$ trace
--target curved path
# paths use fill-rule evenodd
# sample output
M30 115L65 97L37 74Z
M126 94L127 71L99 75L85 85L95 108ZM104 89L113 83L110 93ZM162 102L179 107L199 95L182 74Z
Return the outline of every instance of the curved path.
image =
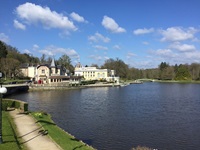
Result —
M52 141L48 135L43 135L42 132L38 132L42 130L42 127L38 125L34 119L29 115L19 113L18 109L13 111L10 111L10 115L11 115L17 128L19 138L21 138L23 139L21 144L23 144L27 146L29 150L61 150L61 148L53 141Z

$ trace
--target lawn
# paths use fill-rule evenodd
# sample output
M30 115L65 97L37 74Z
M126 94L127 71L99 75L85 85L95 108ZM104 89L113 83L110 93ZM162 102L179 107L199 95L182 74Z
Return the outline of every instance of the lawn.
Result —
M8 113L8 112L3 111L2 114L2 118L3 122L2 126L3 138L2 136L3 140L3 142L4 143L0 144L0 149L3 150L21 150L22 148L19 143L17 139L17 137L14 131L15 129L14 130L14 125L11 124L13 124L11 119Z
M51 119L50 115L45 113L37 113L39 112L31 113L37 121L38 123L42 125L45 130L48 130L48 136L50 136L62 149L67 150L76 150L74 149L81 150L93 150L95 149L91 147L82 142L64 131L55 124Z
M67 150L71 150L75 149L82 150L93 150L95 149L91 147L72 136L57 126L51 119L50 115L45 113L34 113L33 111L32 115L37 121L44 129L44 130L48 130L48 135L46 135L51 137L62 149ZM2 118L3 122L2 126L3 130L3 142L4 143L0 144L0 150L25 150L28 149L21 144L20 146L20 142L17 137L15 124L14 124L12 119L7 111L3 111L2 114Z

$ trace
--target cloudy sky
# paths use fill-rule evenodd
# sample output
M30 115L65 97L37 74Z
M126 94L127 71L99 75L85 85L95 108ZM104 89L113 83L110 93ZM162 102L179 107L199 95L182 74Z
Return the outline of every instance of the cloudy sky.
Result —
M2 0L0 12L0 39L10 45L17 48L22 53L28 53L34 56L41 57L42 54L58 59L61 55L66 54L72 59L73 64L80 62L84 65L88 65L95 64L102 65L106 59L113 58L118 58L122 60L131 67L140 68L152 68L157 67L162 61L167 62L171 65L185 63L189 64L195 62L200 64L200 0L31 0L27 1L23 0Z

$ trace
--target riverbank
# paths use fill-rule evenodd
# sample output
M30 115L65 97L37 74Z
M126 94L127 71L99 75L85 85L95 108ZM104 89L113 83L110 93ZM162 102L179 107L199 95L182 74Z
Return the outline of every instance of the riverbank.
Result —
M4 143L0 145L0 149L9 150L11 149L16 150L24 149L25 150L47 150L45 149L52 150L68 150L77 149L77 148L81 150L95 150L92 147L77 139L57 126L51 119L50 115L45 113L34 113L27 114L23 113L19 113L19 110L15 109L11 110L13 111L9 111L3 112L3 139ZM8 142L12 139L13 142Z
M52 86L43 84L39 85L29 85L29 91L45 90L69 90L78 89L82 89L92 87L116 87L121 85L122 84L110 83L97 83L95 84L80 85L72 86Z

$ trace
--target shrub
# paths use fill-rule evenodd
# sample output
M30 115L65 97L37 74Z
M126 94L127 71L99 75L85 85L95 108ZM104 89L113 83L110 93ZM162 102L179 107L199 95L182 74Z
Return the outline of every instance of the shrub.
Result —
M2 108L3 110L7 110L8 106L9 107L20 109L24 111L25 112L29 111L28 110L28 103L22 101L11 99L3 99L2 104Z

